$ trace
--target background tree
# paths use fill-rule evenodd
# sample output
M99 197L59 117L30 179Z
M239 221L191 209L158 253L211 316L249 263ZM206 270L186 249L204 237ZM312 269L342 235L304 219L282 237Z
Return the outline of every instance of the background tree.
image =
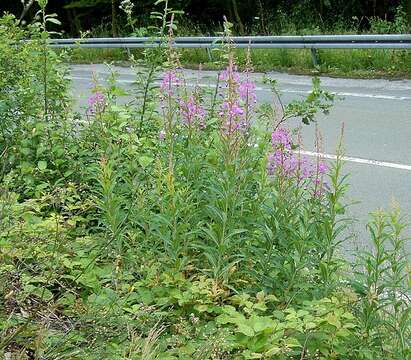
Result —
M34 3L34 0L22 0L23 9L19 18L20 22L23 19Z
M115 0L111 0L111 15L112 33L113 37L117 37L118 35L117 15L117 1Z
M337 23L339 29L356 30L361 31L369 29L372 16L385 20L393 20L399 5L408 13L408 21L411 27L411 0L256 0L170 0L170 6L175 9L184 10L188 15L183 20L186 24L185 28L189 30L194 22L203 34L212 34L221 30L222 19L224 14L234 25L235 33L242 34L256 33L261 34L278 34L286 32L305 33L311 29L322 32L335 31ZM92 35L110 36L127 35L124 14L119 10L120 0L49 0L48 11L57 13L63 24L63 30L73 36L78 36L80 32L92 29L98 29ZM7 11L13 13L16 17L30 21L33 17L37 8L33 0L13 1L4 1L0 2L0 13ZM150 25L150 12L155 9L154 0L131 0L134 5L136 21L143 27Z

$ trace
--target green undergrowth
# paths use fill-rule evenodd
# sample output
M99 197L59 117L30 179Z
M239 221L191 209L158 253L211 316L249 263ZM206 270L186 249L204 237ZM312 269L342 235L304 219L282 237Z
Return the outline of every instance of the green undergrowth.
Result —
M375 49L324 49L318 51L318 64L314 66L310 49L253 49L251 53L253 68L258 72L279 71L300 74L321 74L338 77L369 78L411 79L411 50ZM271 8L262 17L263 13L244 28L242 34L255 35L322 35L384 34L407 34L409 26L404 6L400 5L395 9L392 20L370 17L343 19L343 17L325 18L314 16L311 12L315 7L299 4L294 4L285 10L280 7L275 10ZM70 60L75 63L100 63L113 61L126 65L130 65L129 59L131 54L138 60L143 56L143 50L107 49L75 49ZM133 3L125 1L121 8L126 21L121 26L122 36L159 36L157 29L142 16ZM208 52L204 49L185 49L181 51L180 62L184 67L198 69L200 66L205 69L223 69L223 63L215 51ZM175 27L179 36L221 36L222 27L217 23L207 25L197 23L180 11L175 13ZM244 69L248 50L239 48L235 51L239 67ZM102 28L91 29L87 34L92 37L103 37L112 36L107 32L106 25ZM153 12L150 21L162 22L161 16ZM340 6L326 1L323 5L329 9ZM233 27L239 32L238 23ZM256 7L263 6L263 2Z
M227 40L219 57L227 64L216 89L186 88L178 53L171 49L148 49L141 54L145 68L136 65L135 86L128 93L117 84L114 72L104 86L95 81L86 110L76 113L67 91L66 55L49 50L47 25L58 20L47 14L42 0L41 21L23 30L11 15L0 20L0 356L5 359L81 359L86 360L115 359L311 359L410 360L411 317L410 300L410 269L404 249L407 240L402 234L404 227L399 210L372 213L368 226L371 251L359 253L351 264L339 253L349 225L344 198L348 185L342 162L343 146L339 144L336 161L327 165L322 158L305 158L299 151L302 145L298 130L287 127L287 119L301 118L301 126L314 126L317 113L329 113L335 96L323 90L318 79L314 79L311 94L283 106L274 81L270 83L276 103L257 104L254 85L249 77L253 59L245 60L246 71L239 73L236 68L236 55ZM160 34L173 36L173 12L165 6ZM230 23L225 23L225 38L230 39ZM160 87L155 82L163 74ZM31 37L32 42L19 41Z
M288 49L252 49L251 53L254 70L259 72L278 71L299 74L320 74L338 77L365 78L374 78L411 79L411 50L386 50L364 49L343 50L329 49L318 51L319 65L314 67L310 50ZM74 49L71 59L71 63L86 64L108 62L113 62L127 66L130 65L129 57L130 53L138 59L142 57L142 50L132 50L128 52L123 49ZM181 52L181 63L184 67L196 69L200 67L206 70L214 70L221 69L221 64L218 56L211 52L211 56L206 50L198 49L186 49ZM235 50L240 68L244 68L247 50Z

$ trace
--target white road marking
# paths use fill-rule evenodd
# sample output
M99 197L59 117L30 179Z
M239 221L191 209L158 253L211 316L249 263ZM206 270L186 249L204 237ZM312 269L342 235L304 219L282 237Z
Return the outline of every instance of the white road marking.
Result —
M356 163L369 165L399 169L404 170L411 171L411 165L400 164L396 163L386 162L374 160L360 158L345 156L340 157L343 161ZM337 156L336 155L316 152L308 151L300 151L300 153L304 155L318 157L327 159L336 160Z
M335 92L336 95L341 96L355 97L370 98L378 99L397 100L411 100L411 97L403 96L395 96L376 94L369 94L359 93L339 92Z
M403 96L395 96L376 94L355 93L347 92L330 92L333 94L338 96L349 97L371 98L377 99L398 100L411 100L411 97ZM280 92L291 93L307 94L311 92L309 91L298 90L284 89L280 89ZM260 89L263 90L263 91L269 89ZM258 87L257 90L259 90Z
M371 98L374 99L397 100L403 101L406 100L411 101L411 97L405 96L396 96L376 94L357 93L347 92L330 92L338 96L347 97ZM299 90L289 89L285 88L278 91L285 93L308 94L312 91L308 90ZM192 86L196 85L200 87L209 88L215 88L215 85L211 84L203 83L193 84L195 83L189 83L186 85ZM134 80L118 79L118 83L132 84L136 82ZM93 79L86 77L72 76L71 79L76 80L86 80L90 81ZM260 92L270 91L269 88L260 87L256 87L256 91L262 91Z

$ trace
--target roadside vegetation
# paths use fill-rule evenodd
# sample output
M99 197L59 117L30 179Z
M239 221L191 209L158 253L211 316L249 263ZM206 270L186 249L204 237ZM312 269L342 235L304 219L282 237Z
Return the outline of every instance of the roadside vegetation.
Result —
M0 355L5 359L382 359L411 359L410 268L404 248L403 225L399 209L371 214L368 227L371 247L349 263L339 251L350 223L345 214L344 195L349 185L343 167L343 131L336 161L328 164L321 158L303 157L299 129L290 129L286 120L299 117L303 126L314 126L317 113L329 113L335 97L322 89L319 80L314 78L312 92L304 99L283 105L272 80L273 103L259 104L250 75L254 65L251 53L242 60L230 46L232 23L224 22L225 43L216 56L226 64L211 92L187 82L181 69L180 52L164 47L143 50L140 59L132 59L136 72L136 85L130 94L116 84L115 72L103 85L96 81L86 109L77 113L68 94L67 53L56 53L47 47L48 27L59 23L54 15L46 15L47 0L38 0L41 9L38 22L22 29L14 17L6 14L0 21ZM160 0L163 10L157 33L166 43L173 38L175 12ZM321 133L317 131L317 147L321 151ZM120 101L126 94L133 97L129 102ZM236 66L242 61L243 72Z
M290 49L252 49L251 54L255 71L260 72L280 71L295 74L318 75L353 78L364 78L411 79L411 52L407 50L386 50L364 49L342 50L330 49L318 51L319 64L314 66L310 50ZM72 64L88 64L109 62L119 65L130 66L129 57L130 53L136 58L142 58L142 51L136 50L129 51L121 49L74 49L71 59ZM181 63L183 67L191 69L218 70L222 69L218 56L211 53L212 57L205 50L197 49L184 49L181 53ZM244 70L245 61L247 56L247 50L237 49L235 52L238 58L239 69Z
M255 71L265 72L274 70L300 74L322 74L341 77L376 78L411 78L411 50L363 49L344 50L332 49L318 50L318 64L314 64L310 49L252 49L251 56ZM375 16L359 18L355 16L347 20L339 19L333 23L320 22L306 9L307 14L297 6L291 15L280 9L273 16L267 15L262 19L257 16L246 29L241 32L237 29L237 34L258 35L264 34L271 35L303 35L336 34L402 34L408 32L407 14L403 5L399 5L394 12L392 20L384 19ZM144 55L141 50L111 49L76 49L71 59L76 63L98 63L109 61L128 65L130 53L136 58L140 58ZM200 49L184 49L181 53L180 61L183 67L197 69L200 65L204 69L221 69L221 60L216 53ZM146 36L155 35L150 25L142 26L142 22L137 20L138 16L134 4L130 1L122 1L120 8L125 19L123 25L123 36ZM204 36L221 34L222 27L214 24L208 27L193 22L185 16L179 16L178 21L178 36ZM91 30L86 36L99 37L109 36L110 32L109 23ZM236 49L239 68L244 69L248 51L244 49ZM305 16L309 17L305 20L300 19Z
M223 31L223 14L233 23L233 35L293 35L326 34L405 34L411 32L411 0L388 0L379 2L374 0L294 0L263 0L253 1L223 0L219 1L171 0L168 5L185 13L176 14L175 23L179 25L175 35L188 36L197 35L201 36L218 35ZM378 78L411 78L411 52L407 50L389 50L367 49L345 50L328 49L318 51L318 65L314 65L309 50L289 49L272 49L268 50L253 50L251 54L255 70L262 72L277 70L301 74L322 74L341 77ZM154 0L65 0L64 5L58 0L51 0L48 5L51 13L56 13L63 21L62 28L51 24L51 29L61 31L63 37L153 36L157 33L152 23L158 14L151 16ZM113 62L130 66L129 58L130 52L136 58L144 58L143 51L128 51L124 49L76 49L70 58L73 63L94 63ZM208 53L204 50L183 50L180 59L182 66L197 69L200 65L205 69L222 69L217 55ZM0 5L0 9L15 14L21 23L30 23L35 17L38 6L34 0L23 0ZM240 50L235 53L241 70L245 62L247 50Z

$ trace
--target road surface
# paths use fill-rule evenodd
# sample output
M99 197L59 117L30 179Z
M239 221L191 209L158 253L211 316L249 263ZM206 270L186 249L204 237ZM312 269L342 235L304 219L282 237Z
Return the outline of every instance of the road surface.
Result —
M355 221L349 231L355 236L344 245L345 251L356 251L370 245L365 227L370 212L379 209L389 209L393 202L398 203L406 222L411 219L411 81L407 80L392 81L384 80L364 80L336 79L323 77L321 80L323 89L336 93L342 100L336 102L329 116L318 116L318 123L323 139L322 152L332 157L335 152L343 122L344 124L344 142L346 161L345 169L350 175L349 179L350 187L346 198L347 202L357 202L349 208L349 214ZM92 86L92 72L102 81L106 78L109 72L105 65L76 65L71 67L72 91L79 107L85 106ZM311 87L311 77L291 75L272 72L267 74L270 78L277 79L285 103L300 98L308 93ZM214 87L217 72L203 71L199 74L193 71L185 71L190 83L197 83L205 87ZM253 74L257 87L257 95L260 101L271 101L272 94L268 86L262 82L263 74ZM132 69L124 67L116 67L119 84L127 88L131 87L135 78ZM315 126L304 126L302 130L304 150L314 152ZM407 228L405 235L411 235L411 230ZM411 250L410 240L406 249Z

